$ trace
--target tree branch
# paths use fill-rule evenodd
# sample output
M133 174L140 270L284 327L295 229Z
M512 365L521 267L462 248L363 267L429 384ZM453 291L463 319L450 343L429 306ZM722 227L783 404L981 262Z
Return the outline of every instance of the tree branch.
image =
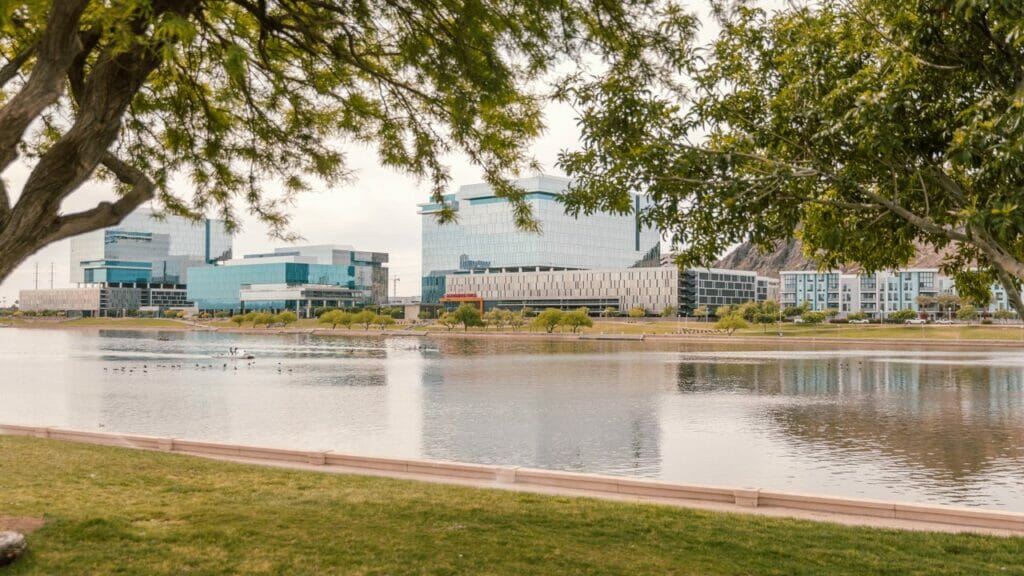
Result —
M60 0L53 3L47 19L47 27L40 40L37 60L27 81L20 91L0 109L0 172L16 158L18 144L27 128L47 107L56 102L63 90L65 74L79 48L78 35L74 32L89 0Z
M89 210L57 218L55 228L44 240L48 243L119 223L122 219L144 203L152 199L156 188L155 183L140 170L107 152L100 162L108 169L123 183L132 187L114 203L104 202Z
M0 70L0 89L2 89L11 79L15 77L24 64L36 50L36 44L32 43L24 48L4 65Z

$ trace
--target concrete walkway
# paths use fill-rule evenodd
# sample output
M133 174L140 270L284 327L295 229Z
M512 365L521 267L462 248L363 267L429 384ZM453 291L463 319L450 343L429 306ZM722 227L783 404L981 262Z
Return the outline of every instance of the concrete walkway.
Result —
M784 492L767 489L683 484L655 479L566 472L519 467L414 459L367 456L326 451L307 451L161 437L32 426L0 424L0 433L136 449L171 452L227 461L323 473L363 475L479 488L663 505L711 511L828 522L852 526L944 532L967 532L991 535L1024 537L1024 514L1015 512Z
M487 489L493 489L556 496L593 498L614 501L661 505L725 513L745 514L776 518L786 518L871 528L952 533L969 533L1009 537L1024 537L1024 532L980 527L962 526L940 523L791 509L787 508L747 507L726 503L622 494L548 486L516 484L465 478L442 477L437 475L379 470L332 465L328 466L306 464L294 462L274 462L261 459L228 456L182 451L177 453L217 460L320 473L369 476Z

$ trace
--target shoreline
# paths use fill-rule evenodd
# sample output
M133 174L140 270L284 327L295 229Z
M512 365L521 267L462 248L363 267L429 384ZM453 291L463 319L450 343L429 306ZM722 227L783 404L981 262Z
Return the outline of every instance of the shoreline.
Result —
M178 320L167 320L168 324L159 326L149 326L131 323L134 319L112 319L103 323L74 325L67 321L22 321L14 325L5 325L0 328L40 330L111 330L145 332L209 332L244 335L310 335L336 337L402 337L448 339L492 339L574 342L599 342L672 343L782 345L851 344L855 345L917 347L1024 349L1024 340L996 339L977 339L872 338L787 335L783 336L763 336L745 335L733 336L686 334L609 333L585 332L574 334L519 331L507 331L497 332L477 331L400 330L307 328L248 328L213 326Z
M433 460L365 456L327 451L294 450L141 435L95 432L49 427L0 424L0 435L25 436L53 440L161 452L169 452L218 460L323 473L366 475L444 484L565 496L642 502L694 509L773 517L782 517L859 526L917 531L950 532L968 532L1004 536L1024 536L1024 513L991 509L856 498L818 494L791 493L759 488L696 485L653 479Z

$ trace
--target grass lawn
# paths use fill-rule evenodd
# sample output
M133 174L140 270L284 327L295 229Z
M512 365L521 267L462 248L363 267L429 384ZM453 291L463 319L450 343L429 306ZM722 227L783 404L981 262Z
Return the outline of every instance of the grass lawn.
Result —
M882 339L917 340L963 340L980 339L1003 340L1024 340L1024 332L1020 325L954 325L950 326L938 325L861 325L825 324L817 325L783 324L783 336L831 338ZM736 336L765 336L761 327L752 327L751 329L738 331ZM769 325L766 334L773 337L778 331L778 325Z
M124 328L128 329L137 327L156 328L176 328L178 329L187 328L188 326L176 320L157 318L76 318L78 319L67 320L55 325L62 327L92 327L115 328Z
M0 435L0 515L46 518L46 525L29 536L29 553L2 574L242 574L711 574L1024 574L1024 539L890 531L677 509L668 507L465 488L377 478L316 473L219 462L192 457Z

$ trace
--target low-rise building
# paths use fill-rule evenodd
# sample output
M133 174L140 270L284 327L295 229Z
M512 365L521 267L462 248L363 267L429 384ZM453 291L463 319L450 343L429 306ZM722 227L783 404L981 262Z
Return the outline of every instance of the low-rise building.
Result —
M938 269L915 268L866 274L848 274L835 271L781 271L781 305L785 307L806 304L811 310L822 311L833 309L839 311L839 317L844 317L851 313L862 312L875 319L883 319L890 313L908 309L921 313L935 314L941 312L937 299L942 294L956 294L955 284L952 279L941 274ZM992 287L992 298L986 309L990 312L1010 308L1005 291L1001 285L995 283Z
M596 314L610 307L623 314L633 308L642 308L651 314L662 314L667 308L682 316L690 316L700 305L713 309L717 306L757 301L771 292L772 279L760 277L754 272L716 269L680 270L674 266L660 267L644 267L614 270L561 270L557 271L472 273L452 274L447 277L448 294L481 300L485 310L495 308L516 309L521 307L572 309L584 307Z
M26 312L61 311L74 316L122 316L128 311L138 310L141 305L141 290L136 288L112 287L100 284L91 286L85 285L74 288L24 290L19 293L19 308Z
M387 253L356 251L350 246L318 245L278 249L271 253L254 254L220 263L215 266L189 268L188 298L202 311L292 310L302 316L312 315L314 309L324 307L348 307L387 303L387 269L384 265L388 260Z

